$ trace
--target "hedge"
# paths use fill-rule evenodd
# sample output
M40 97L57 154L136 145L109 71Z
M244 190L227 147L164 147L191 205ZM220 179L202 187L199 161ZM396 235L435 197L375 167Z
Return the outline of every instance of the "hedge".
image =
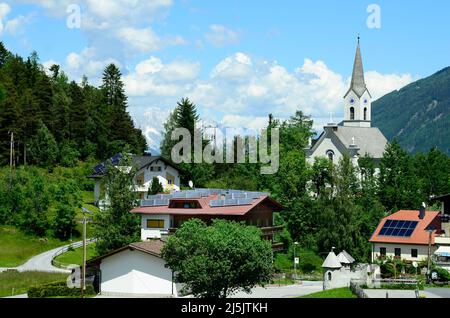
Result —
M64 296L71 297L80 297L81 293L80 288L71 288L67 287L66 281L60 281L62 282L57 282L43 285L39 286L31 287L28 291L28 298L43 298ZM86 285L85 295L95 295L96 293L92 285Z

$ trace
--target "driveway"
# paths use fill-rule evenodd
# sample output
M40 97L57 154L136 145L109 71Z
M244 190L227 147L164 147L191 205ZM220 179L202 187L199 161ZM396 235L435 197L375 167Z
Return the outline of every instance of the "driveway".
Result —
M56 253L61 253L66 252L71 245L74 248L81 247L84 242L81 241L70 244L56 248L35 256L31 258L24 264L14 268L9 268L10 269L15 269L20 272L31 271L47 272L60 273L71 273L70 270L58 268L52 265L52 260ZM8 270L8 268L0 268L0 272ZM93 242L92 241L88 241L88 244Z
M251 294L248 294L244 292L239 292L231 296L230 298L290 298L307 295L313 293L318 292L323 290L323 281L302 281L301 283L294 285L282 285L280 286L276 285L266 286L265 288L261 287L257 287L253 288Z

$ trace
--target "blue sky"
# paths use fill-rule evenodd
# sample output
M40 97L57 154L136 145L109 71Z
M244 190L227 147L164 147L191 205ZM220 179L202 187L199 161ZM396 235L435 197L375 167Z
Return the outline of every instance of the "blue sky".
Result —
M333 111L338 119L342 114L342 92L346 90L351 72L357 37L360 33L366 80L373 95L379 97L412 81L431 74L449 65L450 48L448 15L450 4L448 0L422 1L258 1L153 0L149 1L127 0L26 0L0 1L1 37L10 50L24 56L36 49L45 67L57 62L76 81L85 73L94 84L98 84L102 69L106 63L114 62L120 65L130 100L130 111L137 124L145 130L151 142L157 144L159 130L169 111L181 97L188 96L196 103L203 118L223 126L256 129L263 125L269 111L281 118L286 118L298 108L312 115L318 128ZM79 4L81 11L81 28L67 28L68 4ZM380 8L381 28L369 28L366 21L372 13L366 10L373 3Z

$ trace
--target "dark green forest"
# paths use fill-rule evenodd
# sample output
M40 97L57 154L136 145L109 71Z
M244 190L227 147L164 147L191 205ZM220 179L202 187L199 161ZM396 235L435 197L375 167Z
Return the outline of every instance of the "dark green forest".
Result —
M13 160L15 165L32 164L44 167L51 167L55 165L72 166L79 160L90 158L105 159L122 150L127 144L134 153L142 153L147 149L146 141L141 131L135 128L127 109L127 98L124 91L120 70L113 64L106 67L103 73L103 84L98 88L91 85L85 77L80 85L70 80L57 64L50 68L50 74L46 74L35 51L26 60L8 51L0 41L0 165L8 164L10 160L11 132L14 139L14 155Z
M380 98L372 104L373 124L381 130L390 141L396 138L401 146L410 153L425 152L433 147L437 147L450 156L450 66L428 77L417 81L406 86L398 91L394 91Z

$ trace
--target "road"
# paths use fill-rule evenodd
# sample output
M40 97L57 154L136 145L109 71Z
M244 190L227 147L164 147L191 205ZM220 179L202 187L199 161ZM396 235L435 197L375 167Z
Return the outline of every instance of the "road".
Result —
M363 289L369 298L416 298L415 290L397 290L375 289ZM434 290L438 289L440 290L446 288L432 288L419 291L419 295L428 298L442 298L445 297L440 295ZM450 292L449 290L448 297L450 296ZM385 295L388 294L388 297Z
M289 298L307 295L313 293L318 292L323 290L323 281L302 281L301 284L281 286L275 285L265 287L267 288L259 287L253 288L251 295L243 292L239 292L231 296L230 298Z
M58 268L52 265L52 260L54 255L58 252L62 252L68 250L71 245L73 248L82 247L82 241L80 241L53 249L32 257L24 264L14 268L9 269L15 269L20 272L31 271L47 272L62 273L70 273L71 271L69 270ZM6 268L0 268L0 272L8 270Z

